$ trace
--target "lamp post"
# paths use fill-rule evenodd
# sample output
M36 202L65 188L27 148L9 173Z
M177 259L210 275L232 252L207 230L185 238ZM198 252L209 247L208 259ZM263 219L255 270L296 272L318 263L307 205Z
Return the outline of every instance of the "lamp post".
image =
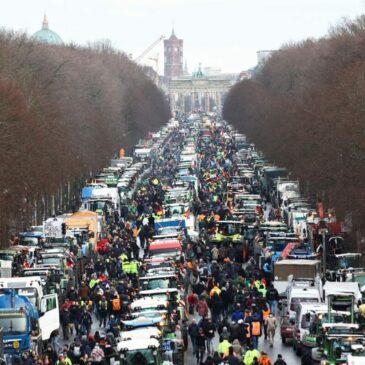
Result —
M326 275L326 234L328 233L328 229L326 228L320 228L318 231L318 232L322 237L322 248L323 246L322 255L323 275L323 279L325 279Z

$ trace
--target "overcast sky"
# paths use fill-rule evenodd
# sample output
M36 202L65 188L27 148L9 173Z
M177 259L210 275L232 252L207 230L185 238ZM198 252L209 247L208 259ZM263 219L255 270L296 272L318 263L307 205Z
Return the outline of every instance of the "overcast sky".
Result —
M136 57L141 53L161 35L170 36L173 23L176 35L184 40L184 58L188 60L189 71L193 71L201 61L204 66L220 67L227 72L238 72L256 65L256 50L278 49L282 44L292 41L297 41L310 37L317 38L326 34L330 26L334 26L344 17L352 19L365 12L365 0L360 0L0 0L0 26L30 34L40 29L44 12L48 16L50 29L56 31L66 43L71 41L79 44L109 38L115 47ZM154 57L159 53L161 70L163 62L163 49L161 45L150 52L149 57Z

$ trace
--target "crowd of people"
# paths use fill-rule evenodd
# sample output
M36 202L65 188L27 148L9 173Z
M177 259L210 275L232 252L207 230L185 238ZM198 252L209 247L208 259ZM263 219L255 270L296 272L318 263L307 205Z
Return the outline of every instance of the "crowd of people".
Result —
M218 221L232 219L232 206L224 203L224 194L231 177L239 174L235 157L237 150L233 139L227 137L229 131L225 125L218 126L212 125L209 138L198 138L196 147L199 157L197 165L191 168L191 172L199 177L200 189L191 201L191 213L199 219L199 237L194 240L187 236L182 239L184 249L176 266L187 313L184 319L173 310L169 311L167 322L173 323L172 329L184 340L186 354L194 354L198 364L211 365L225 364L234 365L243 363L247 365L286 365L285 361L280 354L274 360L261 348L267 340L272 348L278 325L278 293L270 281L270 275L262 271L254 260L250 260L233 244L212 245L209 241ZM126 202L121 208L120 214L116 213L109 220L105 248L96 255L82 258L79 251L74 254L84 264L79 283L70 281L60 308L61 330L52 340L42 357L34 353L24 355L23 363L27 365L73 365L108 364L110 357L116 352L112 337L117 338L123 329L122 320L132 310L130 305L138 296L138 279L146 270L143 259L154 234L154 223L163 216L164 191L174 184L180 149L184 143L181 133L176 132L160 158L155 163L151 176L140 183L132 200Z

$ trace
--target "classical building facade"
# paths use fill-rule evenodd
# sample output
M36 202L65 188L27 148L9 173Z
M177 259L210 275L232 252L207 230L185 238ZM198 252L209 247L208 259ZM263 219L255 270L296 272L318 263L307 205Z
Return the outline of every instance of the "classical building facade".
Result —
M171 35L169 39L164 40L164 76L167 81L174 77L179 77L184 74L183 65L183 40L177 38L173 29Z
M204 75L199 67L199 71L190 76L176 77L168 81L168 90L171 109L173 111L177 110L181 112L190 112L196 109L201 109L207 112L214 111L220 112L221 110L224 99L231 86L237 81L237 74L232 74Z

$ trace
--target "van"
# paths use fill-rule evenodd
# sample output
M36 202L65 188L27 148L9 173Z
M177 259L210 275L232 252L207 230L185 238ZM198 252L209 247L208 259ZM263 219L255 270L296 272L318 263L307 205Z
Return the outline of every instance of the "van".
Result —
M312 286L307 283L303 283L303 285L294 284L288 292L288 305L287 307L289 315L289 318L295 318L298 310L301 303L314 304L318 304L322 302L320 287L316 286Z
M303 348L303 339L306 334L309 333L309 329L312 322L316 313L324 313L328 311L328 306L323 303L299 303L296 313L294 334L293 343L293 348L297 355L301 355Z

